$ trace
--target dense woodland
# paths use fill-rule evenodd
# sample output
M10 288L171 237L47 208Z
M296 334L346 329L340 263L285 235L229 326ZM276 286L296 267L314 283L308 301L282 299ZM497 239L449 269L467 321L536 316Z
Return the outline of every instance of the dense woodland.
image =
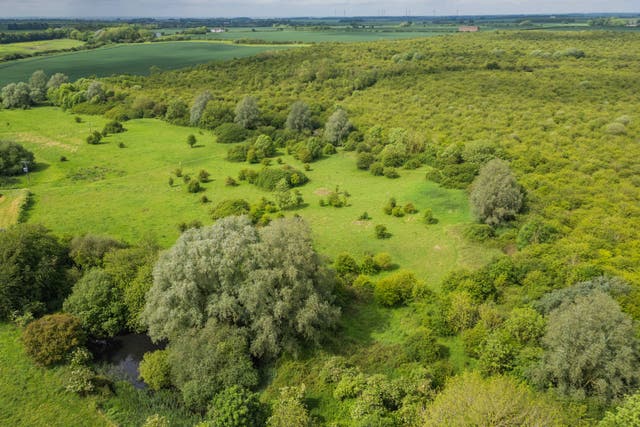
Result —
M125 76L68 82L64 76L39 73L1 89L3 108L34 108L49 103L76 114L104 115L109 125L86 136L87 143L97 145L107 135L126 131L128 121L153 117L215 135L218 143L229 145L226 161L244 164L238 177L226 177L228 187L247 182L265 191L263 200L228 199L211 207L211 222L184 224L177 242L165 249L150 239L131 243L100 235L62 236L28 221L0 232L0 318L20 324L26 352L41 366L70 365L69 390L85 396L98 395L101 407L116 423L140 425L283 426L334 425L386 426L403 425L627 425L639 415L640 353L637 322L640 318L640 125L639 34L617 32L543 32L531 31L442 36L429 39L350 44L321 44L143 77ZM386 187L415 170L443 187L466 190L477 222L464 225L463 237L502 254L478 269L454 269L440 282L430 282L393 262L394 254L344 253L329 257L315 251L299 190L310 181L305 172L329 157L352 152L352 169L375 176ZM164 349L146 354L139 371L148 388L136 395L91 362L91 343L127 331L145 332ZM373 305L405 312L406 328L394 344L354 339L352 320ZM0 142L0 176L20 175L24 161L39 162L18 143ZM411 202L392 199L375 214L399 218L416 214ZM348 190L337 188L319 200L328 213L350 203ZM200 193L210 173L188 178L178 169L168 180L183 180L190 192ZM416 215L425 230L439 221L426 209ZM281 163L286 152L304 165L303 171ZM371 239L394 239L380 223ZM141 413L123 403L126 398L147 405ZM178 143L195 146L197 136Z

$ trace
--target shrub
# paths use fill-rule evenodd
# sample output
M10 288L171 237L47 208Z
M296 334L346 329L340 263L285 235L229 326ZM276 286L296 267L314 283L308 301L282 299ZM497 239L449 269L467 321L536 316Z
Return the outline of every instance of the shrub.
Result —
M367 152L363 152L358 155L358 156L356 164L358 168L364 170L368 170L375 161L375 158L373 154Z
M376 176L382 176L384 173L385 168L384 167L381 162L375 162L370 165L369 169L370 173Z
M519 212L522 207L523 197L522 192L507 163L495 158L482 167L478 176L474 181L470 195L470 200L473 210L480 221L493 226L497 225L504 221L511 219Z
M77 266L85 270L88 270L94 267L101 267L104 256L109 252L117 249L121 249L127 247L123 243L109 237L86 234L87 235L77 236L72 239L69 244L69 255Z
M202 186L201 186L199 181L194 179L194 180L189 181L188 186L187 184L187 189L189 193L197 193L203 190Z
M375 234L376 238L381 239L391 238L391 233L389 233L386 226L381 224L377 224L374 229Z
M413 273L406 271L401 271L378 281L374 291L374 296L377 302L385 306L390 307L402 304L408 300L411 297L414 286L417 284L417 280L413 274Z
M170 366L167 359L167 350L158 350L151 352L145 353L139 367L140 378L153 390L158 390L169 387L171 385L170 372Z
M463 233L466 238L472 241L483 242L495 236L494 230L492 227L486 224L471 224L465 228Z
M393 179L400 177L396 169L392 167L384 167L383 170L383 175L388 178Z
M250 210L250 204L246 200L242 199L228 199L220 202L212 209L211 214L213 220L217 220L229 216L238 216L248 214Z
M85 340L80 320L72 315L66 314L54 314L45 316L28 324L23 335L23 340L27 354L36 362L46 366L61 362L75 349L83 345Z
M344 278L353 277L357 276L360 272L360 268L354 258L350 254L346 253L340 253L334 262L334 269L338 275Z
M123 126L119 121L115 120L108 122L104 127L102 133L103 136L107 136L109 134L115 134L125 132L126 129Z
M424 210L423 215L423 222L426 224L431 225L436 224L440 221L438 219L434 217L432 210L428 208Z
M210 173L203 169L201 169L198 174L198 180L204 183L209 181Z
M247 131L241 126L237 124L233 123L225 123L215 128L214 133L217 138L217 143L233 143L240 142L246 139L248 135Z
M95 386L94 382L95 374L89 367L83 366L75 366L70 372L67 378L65 387L66 391L79 394L80 395L86 395L91 393L95 390Z
M191 147L189 148L193 148L197 142L195 135L191 134L187 136L187 144Z
M8 176L22 174L23 172L23 162L27 162L29 164L33 164L34 160L34 155L19 144L7 141L0 141L0 175Z
M392 209L391 214L396 217L402 217L406 214L405 213L401 206L397 206Z
M393 266L391 255L385 252L383 252L375 255L373 259L378 269L386 271L390 270Z
M440 347L436 340L436 336L430 329L424 328L419 328L408 336L404 344L405 357L410 361L420 362L426 364L434 362L440 357L441 353Z
M147 417L142 427L170 427L170 424L166 417L162 416L158 414L154 414Z
M414 214L418 212L418 211L412 203L407 203L404 207L403 209L406 214Z
M101 133L97 131L93 131L86 139L86 143L93 145L99 144L102 138L102 134Z
M263 407L259 400L258 395L245 389L234 385L234 386L227 388L215 396L208 411L208 415L212 420L211 426L215 427L259 427L264 426L265 420L265 412Z
M390 198L387 203L383 208L384 213L388 215L391 215L393 210L397 205L396 199L394 198Z
M379 272L379 268L375 261L373 256L369 254L366 254L363 259L361 263L360 270L362 273L369 274L375 274Z
M368 220L372 219L371 218L367 212L365 210L358 218L358 220L363 221Z
M235 179L229 176L225 179L225 185L228 186L237 186L238 184Z
M258 172L254 184L259 187L266 190L273 191L281 180L285 181L287 185L291 188L303 185L308 182L308 178L304 173L292 168L285 167L281 168L264 168Z
M624 124L618 122L614 122L606 126L605 131L607 133L611 135L622 135L626 133L626 128Z

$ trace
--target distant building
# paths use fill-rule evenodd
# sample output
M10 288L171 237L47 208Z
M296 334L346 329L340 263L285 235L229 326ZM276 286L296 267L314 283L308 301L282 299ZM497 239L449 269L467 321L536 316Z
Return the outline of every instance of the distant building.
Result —
M210 31L212 33L221 33L225 32L225 29L223 28L211 28Z
M477 32L479 29L479 27L477 26L461 26L458 28L458 32Z
M163 34L160 32L155 32L155 38L159 38L162 37Z

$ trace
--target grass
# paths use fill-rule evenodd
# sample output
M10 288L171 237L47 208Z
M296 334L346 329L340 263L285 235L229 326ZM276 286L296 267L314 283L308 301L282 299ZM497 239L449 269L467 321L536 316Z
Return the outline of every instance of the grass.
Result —
M84 426L106 426L111 425L96 409L94 399L81 398L64 390L64 383L68 370L63 367L47 369L36 366L26 356L21 342L19 329L11 325L0 323L0 425L9 426L51 427Z
M0 229L6 228L19 222L29 201L30 193L27 189L19 189L17 190L13 190L3 191L0 195Z
M58 39L54 40L44 40L40 41L24 42L5 44L0 44L0 58L9 55L17 54L24 55L32 55L36 53L42 52L64 50L81 46L85 43L81 41L70 39Z
M111 235L133 243L148 234L154 235L164 247L171 245L179 235L177 224L197 220L210 225L209 212L213 204L228 198L243 198L254 203L262 197L273 199L271 194L245 182L236 187L226 187L226 176L237 177L239 170L249 166L245 163L232 163L225 160L228 145L217 144L212 134L195 132L198 140L196 148L189 148L185 140L195 129L175 126L153 119L136 120L125 123L128 132L107 137L101 145L87 145L84 139L92 129L101 129L106 120L96 116L84 116L81 123L76 123L72 115L55 108L39 108L25 111L0 110L0 138L16 140L35 153L38 165L31 175L29 187L33 195L33 204L28 213L28 221L44 224L59 234L93 233ZM297 212L311 223L317 250L331 257L346 251L359 258L366 253L390 252L399 267L413 269L421 278L434 286L453 266L480 266L494 254L460 238L460 225L472 221L464 191L446 190L425 180L425 170L400 171L401 177L395 181L356 170L354 154L341 152L313 164L308 174L311 181L301 189L307 207ZM420 210L431 208L440 222L429 227L420 222L420 213L399 218L384 215L381 208L391 196L402 204L411 202ZM205 192L197 194L189 194L183 181L172 174L179 166L185 173L195 177L202 168L212 173L211 181L204 184ZM319 206L320 195L337 187L350 193L350 206L341 208ZM381 223L387 226L392 235L390 239L379 240L374 237L373 225ZM303 164L289 156L283 156L284 162L301 169ZM357 221L364 210L373 218L369 221ZM213 202L205 204L200 202L202 193ZM27 186L24 178L13 187ZM170 175L175 181L171 187L168 182ZM60 162L61 155L68 161Z
M8 62L0 64L0 87L12 82L26 81L34 71L41 69L50 74L60 72L68 75L71 80L94 75L100 77L118 74L130 74L145 75L149 73L150 67L155 66L165 70L185 67L218 60L227 60L235 58L252 56L263 51L284 48L276 46L245 46L219 43L187 42L160 42L162 43L124 44L91 50L63 53Z

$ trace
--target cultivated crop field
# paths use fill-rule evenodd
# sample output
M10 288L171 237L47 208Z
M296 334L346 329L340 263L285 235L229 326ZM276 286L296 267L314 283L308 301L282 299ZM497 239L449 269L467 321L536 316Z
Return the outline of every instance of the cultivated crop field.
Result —
M16 54L25 55L31 55L38 52L62 50L78 47L83 45L83 42L71 39L56 39L54 40L48 40L16 43L4 44L0 44L0 57Z
M101 129L108 120L97 116L82 116L82 123L76 123L72 115L53 108L40 108L28 111L0 111L0 138L18 141L36 154L38 165L28 184L23 176L19 185L28 186L33 195L33 207L25 214L29 222L42 223L62 236L89 233L108 235L134 242L151 232L165 246L172 244L179 235L178 223L198 220L205 224L212 223L209 212L212 206L223 199L240 198L255 202L271 194L245 182L236 187L227 187L224 182L227 176L235 177L248 165L225 160L228 144L217 144L212 134L195 132L199 143L192 149L186 144L187 137L194 129L176 126L154 119L133 120L126 123L127 132L110 136L97 146L87 144L84 139L91 129ZM480 254L474 245L464 242L459 233L459 225L472 222L465 193L459 190L446 190L425 180L425 169L403 171L400 179L392 180L373 176L355 168L354 153L340 153L315 163L307 174L311 181L301 189L307 207L297 212L310 222L318 251L332 257L342 252L358 254L384 252L395 253L394 261L402 267L413 269L434 285L453 266L477 266L491 255L491 251ZM430 207L440 222L428 227L421 222L420 213L400 218L385 215L381 209L391 196L403 204L411 202L420 210ZM203 193L189 194L181 178L175 177L174 170L180 166L187 175L196 176L202 168L212 173ZM350 193L350 206L340 208L320 207L319 199L337 187ZM384 240L375 239L373 227L377 223L385 224L394 237ZM285 162L302 171L302 163L290 156L282 156ZM364 211L373 218L368 221L357 220ZM204 193L212 203L200 203ZM171 175L174 180L172 187L167 183ZM429 265L423 262L426 256L430 259ZM68 161L60 162L61 155Z
M272 46L241 46L217 43L195 42L161 42L163 43L124 44L91 50L58 54L9 62L0 64L0 85L20 81L35 71L41 69L45 70L50 74L61 72L67 75L73 80L80 78L94 75L99 77L117 74L130 74L145 75L149 73L150 67L154 66L163 69L175 69L208 62L251 56L269 50L281 49L284 47Z

